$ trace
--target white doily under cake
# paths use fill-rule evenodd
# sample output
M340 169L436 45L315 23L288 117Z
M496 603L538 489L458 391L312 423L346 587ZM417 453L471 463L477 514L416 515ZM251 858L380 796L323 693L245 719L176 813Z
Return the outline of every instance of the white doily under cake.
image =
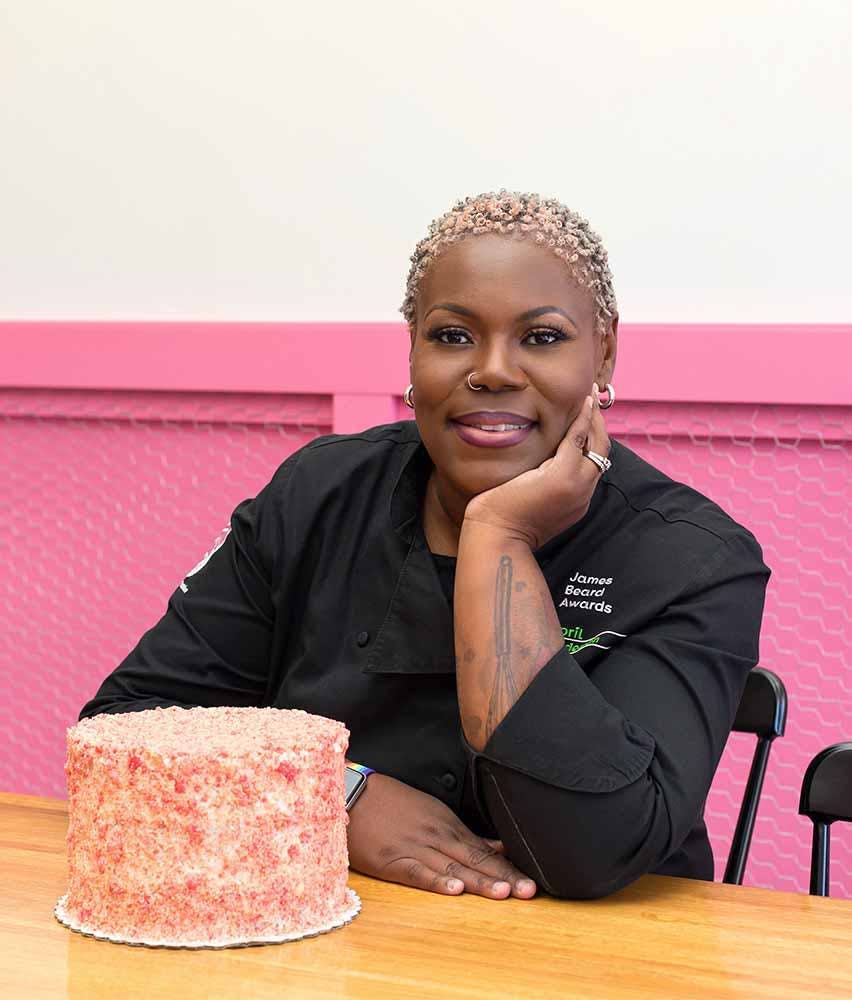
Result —
M78 923L71 918L66 909L67 893L58 900L53 912L57 920L72 931L100 940L129 945L156 948L213 949L235 947L245 947L281 943L317 936L350 923L361 910L361 900L355 891L347 887L346 891L348 904L342 913L334 921L294 933L281 936L273 936L248 940L242 939L224 939L194 943L192 942L153 941L141 939L131 939L104 933L85 924Z

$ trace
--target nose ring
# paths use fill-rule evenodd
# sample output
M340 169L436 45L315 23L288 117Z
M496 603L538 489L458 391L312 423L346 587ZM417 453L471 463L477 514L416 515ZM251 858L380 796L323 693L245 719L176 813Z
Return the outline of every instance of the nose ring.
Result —
M467 377L467 383L473 391L480 391L485 387L481 385L477 386L473 385L471 380L475 372L470 372Z

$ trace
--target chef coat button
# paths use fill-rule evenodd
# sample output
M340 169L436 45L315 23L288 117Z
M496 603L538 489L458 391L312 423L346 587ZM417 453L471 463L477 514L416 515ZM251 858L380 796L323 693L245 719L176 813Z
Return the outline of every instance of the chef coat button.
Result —
M442 785L449 791L453 791L457 786L457 779L455 775L447 771L440 779Z
M362 647L366 646L369 640L369 633L366 631L362 631L357 634L356 641L358 646Z

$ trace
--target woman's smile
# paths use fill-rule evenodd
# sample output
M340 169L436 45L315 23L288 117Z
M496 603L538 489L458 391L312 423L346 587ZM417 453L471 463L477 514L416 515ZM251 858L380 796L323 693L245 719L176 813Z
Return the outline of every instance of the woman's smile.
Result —
M450 425L462 441L475 447L501 448L516 445L527 439L537 424L533 419L516 413L500 411L476 411L450 419Z

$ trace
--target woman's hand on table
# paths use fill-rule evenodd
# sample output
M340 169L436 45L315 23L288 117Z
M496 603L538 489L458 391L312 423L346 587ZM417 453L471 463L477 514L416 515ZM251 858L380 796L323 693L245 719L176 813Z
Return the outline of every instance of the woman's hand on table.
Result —
M503 855L501 842L483 839L471 832L442 801L385 775L374 772L349 814L348 841L350 865L354 870L377 878L448 895L458 895L466 891L492 899L532 897L536 891L536 884L517 869Z
M554 455L540 465L474 497L466 507L465 521L488 525L525 542L533 551L581 519L587 511L594 491L601 474L595 463L584 455L584 451L592 451L607 458L610 450L610 442L601 411L597 387L593 386L591 395L585 399L579 412L560 442Z

